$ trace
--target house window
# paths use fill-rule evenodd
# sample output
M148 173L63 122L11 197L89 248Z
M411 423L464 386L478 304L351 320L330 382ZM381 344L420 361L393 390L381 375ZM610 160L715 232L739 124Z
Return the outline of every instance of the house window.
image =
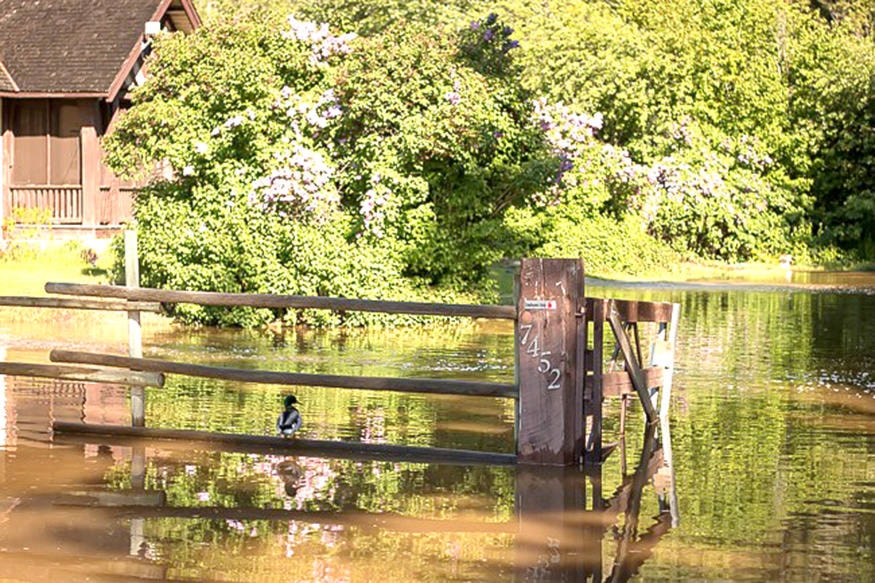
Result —
M13 152L13 166L12 179L13 183L18 185L37 184L47 184L48 178L47 164L48 158L48 113L47 100L13 102L11 110L11 124L14 137Z
M11 126L14 137L12 182L16 185L81 185L81 160L80 133L83 122L83 109L77 102L57 100L18 100L11 103Z

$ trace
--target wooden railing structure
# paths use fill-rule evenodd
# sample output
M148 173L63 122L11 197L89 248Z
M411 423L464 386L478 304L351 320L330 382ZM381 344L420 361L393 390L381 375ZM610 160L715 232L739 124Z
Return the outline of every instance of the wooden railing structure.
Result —
M96 220L98 224L111 225L119 225L124 221L129 219L132 215L132 206L134 198L139 188L131 186L119 186L116 181L111 185L104 185L100 186L99 191L100 195L95 206Z
M131 386L132 426L113 426L55 422L53 429L59 433L83 433L171 439L178 438L327 453L339 451L346 455L402 456L416 460L466 463L525 464L562 466L602 462L609 448L602 446L602 402L607 397L623 397L621 425L625 431L625 399L637 394L649 425L655 424L658 415L667 419L679 310L678 304L585 298L582 261L551 259L521 259L516 305L461 305L300 296L179 291L140 288L135 235L126 232L126 286L46 283L46 292L77 298L38 298L0 297L0 305L127 311L129 324L129 356L53 350L49 358L64 365L0 363L0 373L77 380L123 383ZM225 368L142 358L141 311L160 311L160 303L188 303L216 306L242 306L282 309L317 309L511 320L515 322L515 383L294 373ZM516 454L446 450L393 445L355 444L262 436L209 433L145 427L145 387L163 387L165 373L248 382L516 399ZM656 322L659 328L651 346L649 365L643 364L639 323ZM610 329L617 344L611 359L606 359L606 327Z
M83 189L81 185L28 185L26 186L10 186L10 208L37 209L51 210L50 223L63 225L74 224L81 224L83 220Z
M98 190L99 194L95 200L86 201L83 185L14 185L10 187L8 210L17 209L38 209L45 212L50 224L55 225L74 226L119 225L131 216L132 202L138 188L129 186L109 185L100 186ZM85 210L90 205L90 211Z

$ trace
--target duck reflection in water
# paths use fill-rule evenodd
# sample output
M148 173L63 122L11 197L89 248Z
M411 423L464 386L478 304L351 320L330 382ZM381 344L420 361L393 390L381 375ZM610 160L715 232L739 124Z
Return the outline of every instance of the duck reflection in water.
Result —
M276 425L277 429L281 436L285 437L289 437L299 430L302 425L302 418L300 413L294 405L299 403L294 395L287 395L284 400L284 410L278 417Z
M287 458L276 464L275 471L282 481L284 485L285 494L294 499L297 495L297 491L304 474L303 468L292 458Z

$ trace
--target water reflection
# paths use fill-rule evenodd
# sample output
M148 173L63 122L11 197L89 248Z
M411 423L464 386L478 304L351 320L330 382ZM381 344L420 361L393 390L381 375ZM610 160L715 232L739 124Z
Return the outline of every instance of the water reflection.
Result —
M646 429L638 462L632 474L624 474L615 490L606 498L603 466L588 467L584 472L574 469L517 468L516 507L520 528L516 544L517 581L533 582L586 581L624 582L636 575L662 537L676 524L677 506L672 511L671 502L678 503L672 485L671 468L667 465L663 446L657 438L657 425L650 425ZM658 510L640 535L642 499L650 484L656 494ZM668 425L664 425L663 441L670 443ZM614 550L606 555L604 546L613 546Z
M638 466L605 498L601 468L569 469L440 466L394 462L369 462L193 450L193 444L141 444L130 447L63 437L53 448L19 447L15 456L3 451L9 471L1 489L7 507L0 539L0 573L14 565L27 578L45 575L41 562L49 556L51 568L73 574L101 576L112 561L115 574L184 578L233 580L320 581L374 580L374 572L409 580L547 581L630 580L671 525L670 511L663 502L648 528L639 536L639 520L644 492L664 500L664 452L652 426L645 436ZM615 556L603 564L603 547L616 546ZM300 577L287 575L291 564L305 571Z
M243 453L198 450L192 445L143 444L142 472L131 469L137 455L131 443L52 442L51 420L128 423L128 392L111 385L69 386L0 376L0 575L35 581L105 579L364 581L393 577L405 581L486 581L635 579L685 581L869 581L875 575L875 295L758 287L589 286L591 295L678 302L683 308L671 420L674 451L658 441L666 465L650 474L637 501L634 483L644 447L640 409L633 403L628 420L626 467L618 449L605 463L601 477L494 468L297 457L291 460L271 452ZM441 376L507 382L513 375L511 327L474 326L466 329L354 333L289 331L282 335L235 331L147 329L146 350L152 357L240 367L385 376ZM305 438L511 451L513 409L509 400L381 394L303 387L299 395L307 404ZM282 393L276 386L245 386L171 377L166 389L149 391L147 417L152 426L271 435ZM0 322L0 337L9 343L7 360L43 362L45 351L71 341L82 350L122 352L123 333L116 348L103 346L103 328L63 321L42 325ZM605 431L618 434L618 403L607 402Z

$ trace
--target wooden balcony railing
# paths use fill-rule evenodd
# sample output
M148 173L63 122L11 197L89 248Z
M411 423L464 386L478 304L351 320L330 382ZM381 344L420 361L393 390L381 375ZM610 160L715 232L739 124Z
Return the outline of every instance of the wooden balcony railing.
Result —
M34 209L45 209L51 211L50 222L54 224L82 224L83 218L83 190L81 185L27 185L27 186L10 186L11 208Z
M10 187L10 200L6 210L23 209L44 211L39 213L19 212L15 217L17 222L29 224L48 222L55 225L81 225L90 227L99 225L118 226L131 217L133 199L137 188L126 186L100 186L96 200L85 200L82 185L23 185ZM86 224L84 209L87 205L92 210Z

